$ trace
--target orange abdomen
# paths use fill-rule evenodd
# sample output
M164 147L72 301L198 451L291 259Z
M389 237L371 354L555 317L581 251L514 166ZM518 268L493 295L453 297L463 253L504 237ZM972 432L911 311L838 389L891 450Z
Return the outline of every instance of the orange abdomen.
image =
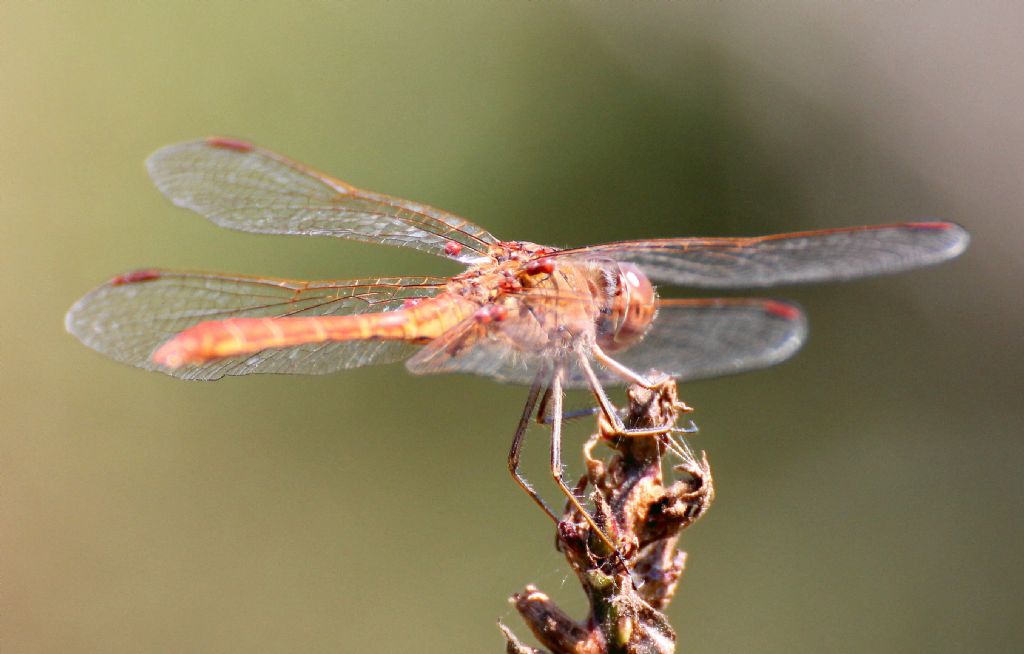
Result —
M255 353L263 350L331 341L370 340L392 340L423 341L435 338L468 315L468 308L446 298L435 298L406 309L361 315L269 318L240 318L203 322L181 332L165 343L153 353L152 360L157 364L172 368L202 363L226 357Z

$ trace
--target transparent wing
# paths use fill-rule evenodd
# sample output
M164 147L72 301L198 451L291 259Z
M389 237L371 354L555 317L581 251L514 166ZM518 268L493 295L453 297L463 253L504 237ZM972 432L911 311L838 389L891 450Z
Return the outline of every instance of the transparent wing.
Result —
M548 256L581 259L608 259L638 264L652 280L689 287L718 288L764 287L784 284L853 279L872 275L897 272L944 261L960 254L969 242L969 234L957 224L945 222L929 222L857 227L744 238L679 238L621 242L558 251Z
M622 352L610 354L620 362L639 373L655 369L685 381L737 373L769 366L782 362L796 352L804 341L807 329L806 321L799 307L791 303L768 299L710 299L660 300L658 313L649 331L641 342ZM566 387L585 388L586 382L571 346L554 346L527 351L517 345L523 341L516 332L525 326L516 320L482 325L471 318L426 346L405 364L415 374L463 372L487 376L503 382L530 384L541 366L559 360L566 368ZM593 364L602 383L621 386L625 381L610 371Z
M752 298L732 299L663 299L651 328L642 341L622 353L612 354L615 359L637 372L644 373L654 368L684 381L727 375L772 366L794 355L806 338L807 324L803 313L797 305L779 300Z
M427 345L406 363L408 369L415 374L430 374L446 372L466 372L491 377L499 381L528 384L532 382L539 367L557 360L569 371L576 371L576 352L583 344L593 341L598 310L592 292L577 292L569 288L535 287L501 295L499 305L504 315L499 319L480 319L481 311L486 315L494 306L487 306ZM566 377L569 384L575 379L582 380L582 376L569 373Z
M256 354L213 361L203 365L171 370L152 364L150 354L173 335L202 321L239 317L346 315L399 309L405 300L435 296L443 287L446 279L433 277L382 278L333 281L304 281L163 270L142 270L117 277L84 296L67 312L66 329L88 346L120 362L186 379L214 380L226 375L258 373L289 373L324 374L347 368L400 360L415 352L417 347L394 341L357 341L315 344L260 352Z
M157 187L177 205L193 210L221 226L248 232L331 236L415 248L470 264L486 255L488 245L497 241L486 230L457 216L429 206L359 189L277 154L242 141L215 137L163 147L147 159L147 168Z
M509 323L493 323L484 327L473 318L469 318L425 346L406 362L406 366L413 374L430 374L460 372L486 376L502 382L531 384L542 361L556 359L569 353L550 349L529 351L521 347L519 342L507 332L517 327Z

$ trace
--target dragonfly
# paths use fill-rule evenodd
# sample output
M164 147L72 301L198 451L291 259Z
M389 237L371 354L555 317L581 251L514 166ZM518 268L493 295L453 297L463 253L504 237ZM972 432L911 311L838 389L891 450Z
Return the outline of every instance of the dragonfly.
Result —
M654 283L698 289L766 288L780 285L853 279L936 264L959 255L969 243L968 231L954 223L937 221L851 227L742 238L699 237L634 240L563 249L521 241L500 240L481 227L451 213L424 204L361 189L249 142L219 136L163 147L147 160L147 170L158 188L175 204L201 214L219 226L254 233L335 237L422 250L464 264L464 271L451 277L417 276L311 281L219 273L148 269L119 274L84 296L67 313L66 328L84 344L120 362L194 381L260 373L326 374L349 368L404 360L411 373L473 373L531 388L507 458L513 478L552 519L559 520L519 471L520 454L533 413L550 425L551 474L561 491L586 518L590 516L563 480L560 455L564 389L589 388L601 415L618 435L652 435L627 429L605 389L628 382L653 387L648 371L655 369L682 382L772 366L792 356L806 339L807 323L801 307L786 300L762 298L678 299L658 297Z

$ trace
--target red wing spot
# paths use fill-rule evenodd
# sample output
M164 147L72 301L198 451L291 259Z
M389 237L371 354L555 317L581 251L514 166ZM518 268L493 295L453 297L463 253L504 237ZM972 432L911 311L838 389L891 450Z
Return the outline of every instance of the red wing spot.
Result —
M907 223L906 226L911 229L934 230L946 230L952 227L952 223L937 221L932 222L921 222Z
M460 255L462 251L463 247L460 243L453 241L448 241L445 245L444 250L446 255L454 257Z
M255 146L248 142L242 140L219 137L211 137L207 139L207 144L214 147L244 152L249 152L253 150Z
M116 276L108 283L113 286L149 281L160 278L161 274L159 270L151 269L143 269Z
M795 321L799 319L801 315L800 310L794 306L783 302L773 301L767 301L764 305L764 311L773 316L790 321Z

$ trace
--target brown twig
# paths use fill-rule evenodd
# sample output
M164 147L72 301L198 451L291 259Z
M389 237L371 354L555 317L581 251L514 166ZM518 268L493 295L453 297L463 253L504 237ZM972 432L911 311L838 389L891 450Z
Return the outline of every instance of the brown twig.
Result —
M583 621L574 620L531 584L510 599L536 638L553 654L668 654L675 651L676 634L661 611L670 603L685 564L685 553L675 549L681 531L704 513L715 496L706 455L696 458L686 445L675 439L667 429L676 425L680 414L692 410L677 399L675 381L667 378L652 390L633 385L628 391L627 428L667 428L664 436L636 437L616 436L604 420L584 448L587 471L575 489L580 497L590 488L594 519L611 538L626 564L626 572L579 512L568 505L558 528L557 546L579 578L590 604L589 614ZM505 625L499 625L506 637L508 654L548 654L521 643ZM662 474L662 459L667 454L675 455L678 479L666 488ZM601 442L616 451L607 463L593 455L593 449Z

